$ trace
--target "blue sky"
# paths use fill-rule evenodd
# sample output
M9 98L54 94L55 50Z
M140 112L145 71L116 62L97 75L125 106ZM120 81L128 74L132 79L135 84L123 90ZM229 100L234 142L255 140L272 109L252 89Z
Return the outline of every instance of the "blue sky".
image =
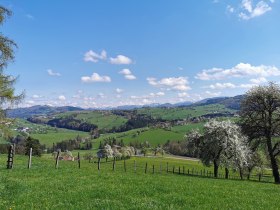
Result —
M140 104L161 103L175 103L185 101L195 101L205 98L220 96L232 96L244 93L254 85L265 84L269 81L280 82L280 23L280 0L175 0L85 0L81 1L75 0L24 0L0 0L0 4L11 9L14 13L1 28L1 32L15 41L18 45L15 62L9 65L5 72L19 77L16 87L17 91L25 90L26 98L20 106L30 106L38 104L46 104L54 106L70 105L85 107L101 107Z

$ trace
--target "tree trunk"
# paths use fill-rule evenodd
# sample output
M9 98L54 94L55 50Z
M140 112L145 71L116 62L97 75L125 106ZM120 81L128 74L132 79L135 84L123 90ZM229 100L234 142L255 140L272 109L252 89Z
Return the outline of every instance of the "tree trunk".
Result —
M229 177L229 170L226 166L225 171L225 178L228 179Z
M240 167L239 172L241 180L243 180L243 172L241 168Z
M275 183L280 184L280 178L278 169L278 165L276 159L273 154L272 144L271 141L272 143L271 137L268 137L267 140L267 146L270 158L271 164L272 169Z
M219 166L216 160L214 160L214 177L217 178L218 176L218 168Z
M251 174L252 168L248 168L248 171L247 180L250 180L250 176Z

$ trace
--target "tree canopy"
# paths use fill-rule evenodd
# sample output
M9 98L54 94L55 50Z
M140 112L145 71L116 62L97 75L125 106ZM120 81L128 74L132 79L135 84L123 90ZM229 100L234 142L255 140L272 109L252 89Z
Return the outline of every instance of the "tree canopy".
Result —
M188 134L187 135L188 143L187 147L191 148L198 157L200 157L203 163L206 165L214 164L214 176L217 177L218 175L218 169L220 165L224 166L226 169L226 177L228 174L228 168L231 167L235 169L239 169L241 172L248 163L250 155L250 150L247 144L247 138L243 135L242 135L240 127L230 121L222 121L210 120L204 127L204 135L200 134L199 132L195 130Z
M14 51L17 46L15 42L7 37L0 33L0 130L2 134L6 132L6 128L10 121L6 119L5 113L5 109L10 108L8 107L12 105L19 102L23 97L23 94L16 95L14 87L15 81L16 83L16 78L10 75L5 74L4 70L7 66L9 62L13 62L14 60ZM8 17L12 15L11 11L1 6L0 7L0 25L2 25L6 19Z
M271 82L266 86L258 86L253 88L246 93L246 95L241 104L241 123L243 132L247 134L253 148L256 149L261 145L265 145L269 156L274 178L276 183L280 183L280 180L278 168L277 157L280 153L280 143L279 139L280 133L280 89L279 85Z

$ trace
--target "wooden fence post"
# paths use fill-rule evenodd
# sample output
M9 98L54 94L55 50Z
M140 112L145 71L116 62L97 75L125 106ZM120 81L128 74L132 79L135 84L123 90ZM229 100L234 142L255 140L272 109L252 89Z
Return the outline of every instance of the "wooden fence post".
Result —
M145 173L147 173L147 163L146 161L145 169Z
M60 151L57 151L56 161L55 166L56 170L58 168L58 164L59 160Z
M13 145L10 145L8 153L7 168L8 169L12 169L13 167L13 153L14 155L13 149Z
M114 157L113 162L113 171L115 171L116 158L117 157Z
M124 170L126 173L126 162L124 158Z
M98 171L100 171L100 164L101 158L98 158Z
M32 159L32 148L30 148L29 155L28 165L28 169L32 168L31 167Z
M188 170L188 176L189 174L189 168Z
M78 166L80 170L80 153L78 151Z
M175 172L175 166L173 166L173 175Z
M168 173L169 172L168 161L167 163L167 167L166 172Z
M181 174L180 171L180 165L179 168L179 174Z

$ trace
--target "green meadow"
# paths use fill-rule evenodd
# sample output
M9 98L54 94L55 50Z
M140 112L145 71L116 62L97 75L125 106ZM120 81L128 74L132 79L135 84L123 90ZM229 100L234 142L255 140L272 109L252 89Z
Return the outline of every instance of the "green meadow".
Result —
M20 119L16 119L11 129L12 130L12 134L15 136L22 133L14 129L24 127L30 128L28 132L30 135L32 137L39 140L41 144L45 144L48 147L50 147L55 143L65 140L73 139L77 137L77 136L84 137L89 137L89 133L80 131L76 131L67 129L59 128L55 128L48 125L38 124L32 123L26 120ZM3 143L6 142L3 138L2 140Z
M198 117L207 114L215 113L220 112L218 113L223 113L227 112L234 113L237 111L235 110L229 109L224 106L225 105L219 104L212 104L210 105L199 106L187 107L167 108L145 108L137 109L137 113L139 114L143 114L151 116L154 118L159 118L165 120L180 120L192 117Z
M101 138L96 139L97 142L102 141L105 139L111 138L115 138L119 141L122 139L125 144L129 144L131 142L143 142L148 141L152 146L156 146L159 144L164 144L169 140L181 141L185 138L184 137L185 134L193 129L197 129L202 130L204 123L189 123L185 125L180 125L171 127L170 129L156 128L151 128L153 127L147 128L135 129L128 131L119 133L105 134L100 137Z
M119 209L279 209L279 200L277 196L280 192L279 186L271 183L267 183L252 181L231 180L208 178L204 177L178 174L166 173L166 161L171 166L175 165L177 169L179 165L189 168L205 169L200 162L167 158L132 158L126 161L126 173L124 170L124 161L117 161L115 171L112 170L112 161L106 162L102 160L100 172L97 169L97 163L84 160L81 161L81 169L78 168L77 162L72 162L60 161L58 169L55 169L55 163L53 158L49 155L45 155L41 158L33 157L32 165L31 169L27 169L27 156L15 156L14 168L10 170L5 169L6 160L6 156L0 155L0 209L17 209L21 210L42 209ZM147 173L145 173L145 162L149 163ZM134 170L134 160L136 160L136 173ZM154 164L155 172L151 171ZM160 165L162 165L162 169L160 172Z

